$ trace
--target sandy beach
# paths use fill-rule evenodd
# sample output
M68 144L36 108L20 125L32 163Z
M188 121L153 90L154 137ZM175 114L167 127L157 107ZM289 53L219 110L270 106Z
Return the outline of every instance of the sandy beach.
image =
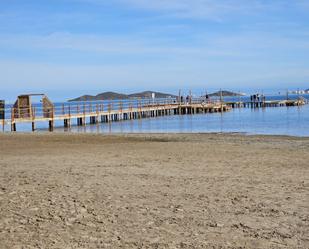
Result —
M248 136L237 134L157 134L115 135L111 136L87 134L0 134L0 248L262 248L309 248L309 138L300 138L277 136Z

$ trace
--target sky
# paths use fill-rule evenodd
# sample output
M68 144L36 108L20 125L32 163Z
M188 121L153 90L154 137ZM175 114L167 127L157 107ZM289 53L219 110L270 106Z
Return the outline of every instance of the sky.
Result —
M175 93L179 90L200 92L216 90L221 88L237 91L266 91L288 89L309 88L309 0L81 0L0 0L0 99L14 99L16 95L23 93L45 93L55 100L66 99L84 94L95 94L106 91L131 92L147 90L165 91Z

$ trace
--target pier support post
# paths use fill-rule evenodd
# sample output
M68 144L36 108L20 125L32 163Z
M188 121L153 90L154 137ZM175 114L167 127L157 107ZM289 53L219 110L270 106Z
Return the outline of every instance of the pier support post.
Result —
M70 128L71 126L71 120L69 119L64 119L64 127L66 128Z
M79 126L83 126L87 123L85 123L85 118L79 117L81 118L77 118L77 125Z
M11 130L12 132L16 132L16 123L15 122L11 124Z
M53 120L49 120L49 131L53 131L54 127L54 121Z
M90 124L96 124L97 122L97 117L95 116L91 116L90 119Z

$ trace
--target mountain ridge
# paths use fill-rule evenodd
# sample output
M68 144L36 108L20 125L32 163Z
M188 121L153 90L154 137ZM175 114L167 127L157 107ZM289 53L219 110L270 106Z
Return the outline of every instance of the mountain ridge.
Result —
M129 94L125 94L109 91L101 93L100 93L96 95L83 95L79 97L68 100L68 102L83 101L88 101L107 100L115 100L120 99L118 100L125 99L144 98L152 98L152 94L154 93L156 98L171 98L176 97L176 95L165 93L153 91L146 91Z

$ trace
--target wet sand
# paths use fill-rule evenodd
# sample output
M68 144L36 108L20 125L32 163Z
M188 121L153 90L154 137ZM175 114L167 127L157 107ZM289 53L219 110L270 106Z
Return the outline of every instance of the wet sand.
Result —
M0 134L0 248L264 248L309 248L309 139L277 136L250 136L227 134L119 135L111 136L84 134Z

